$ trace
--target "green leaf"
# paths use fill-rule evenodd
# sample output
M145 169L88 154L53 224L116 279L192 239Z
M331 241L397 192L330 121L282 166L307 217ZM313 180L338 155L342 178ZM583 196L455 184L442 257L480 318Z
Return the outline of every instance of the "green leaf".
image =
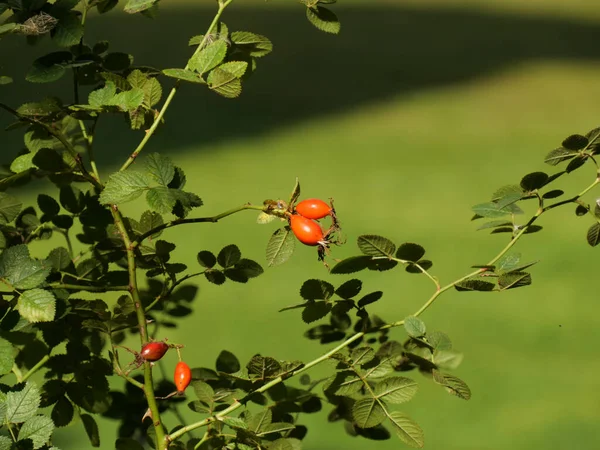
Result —
M383 237L375 235L363 235L358 238L357 244L363 254L376 257L385 256L392 258L396 249L395 245L389 240Z
M353 371L348 370L346 371L341 371L328 379L323 387L323 391L329 394L340 396L351 396L361 390L363 386L363 383L360 377Z
M169 77L189 82L202 84L206 84L206 82L201 76L196 73L189 70L182 69L176 68L168 69L161 70L163 74Z
M314 279L310 279L304 282L300 290L300 295L306 300L327 300L333 295L334 291L334 286L327 282L322 280Z
M382 406L373 398L365 398L367 399L362 399L355 402L352 408L352 414L354 421L359 428L372 428L382 423L386 417L386 412Z
M455 289L458 291L490 291L494 290L495 285L492 283L480 280L465 280L455 285Z
M50 251L49 255L47 259L50 263L55 271L65 270L71 263L72 261L67 249L63 247L57 247Z
M192 56L187 64L189 68L201 74L203 74L218 66L225 58L228 47L226 41L220 39L211 43L199 52Z
M533 191L541 188L547 183L549 176L544 172L534 172L524 176L521 181L520 185L524 191Z
M9 438L5 436L0 436L0 450L10 450L14 447L12 447L13 441ZM0 30L1 32L1 28L0 26Z
M324 7L316 6L306 10L308 20L318 29L325 32L333 34L338 34L341 28L341 25L336 15L330 10Z
M144 98L144 90L137 88L133 88L133 89L116 94L111 100L110 104L119 107L123 111L130 111L134 110L142 105Z
M427 335L427 339L428 343L432 346L434 350L452 350L452 343L449 337L446 333L438 331L434 331Z
M118 52L113 52L106 55L103 60L102 64L105 69L111 72L118 72L123 71L129 68L133 62L133 56L126 53ZM114 83L118 86L119 86L119 83Z
M433 355L433 361L438 367L447 369L452 370L456 369L462 363L464 356L462 353L453 350L435 349Z
M381 291L375 291L364 296L359 300L357 304L359 308L363 308L368 305L377 301L383 296L383 292Z
M335 290L335 294L344 299L349 299L354 297L359 294L362 288L362 282L357 279L352 279L347 281L341 285Z
M239 262L241 258L241 252L237 246L232 244L223 248L219 253L217 257L217 261L223 268L227 268L232 266Z
M170 158L169 158L158 153L152 153L145 158L145 166L146 170L152 179L162 186L169 186L175 175L175 168Z
M302 318L305 323L311 323L324 317L331 312L332 306L330 303L323 301L311 301L307 303L302 313Z
M45 266L42 262L30 258L28 249L26 245L22 244L5 249L0 256L0 277L6 279L15 289L31 289L41 285L50 273L50 268Z
M422 258L425 254L425 249L421 246L417 244L413 243L403 243L398 249L396 253L396 258L408 261L416 262Z
M369 363L375 356L375 352L373 348L366 346L367 347L362 347L352 350L350 357L353 362L353 366L359 365L363 365Z
M240 78L244 75L247 69L248 63L244 61L232 61L219 65L219 69L230 73L234 75L235 77Z
M506 206L502 208L499 208L497 203L493 202L488 202L473 206L472 209L474 213L482 217L495 218L501 217L512 213L517 214L521 214L523 211L515 204L511 204Z
M37 198L37 202L38 206L44 215L50 218L57 215L60 211L60 206L56 200L52 197L48 195L44 194L39 194ZM2 198L2 194L0 192L0 212L1 210Z
M147 10L153 7L159 0L128 0L125 6L124 10L126 13L133 14Z
M471 393L470 389L465 382L458 378L452 375L433 370L433 378L434 382L440 385L444 386L449 393L458 397L465 400L469 400L471 397Z
M587 137L580 135L576 134L568 137L562 142L562 145L565 149L575 151L584 149L589 143L589 141Z
M252 416L248 422L248 429L254 433L258 433L263 430L267 427L272 423L272 410L268 408L260 411Z
M510 253L512 254L507 254L500 258L496 264L496 269L501 272L509 271L517 267L521 260L521 253Z
M140 225L139 232L144 233L148 232L153 229L164 224L163 218L159 213L151 211L144 211L141 216L140 221ZM159 237L162 231L160 231L150 236L150 239L155 239Z
M426 331L426 327L424 322L417 317L413 316L409 316L404 319L404 327L408 335L412 337L421 337L425 335Z
M13 80L11 77L7 76L0 76L0 85L5 85L10 84L14 81Z
M553 199L562 196L564 193L564 191L557 189L555 190L553 190L549 191L542 195L542 198L547 199Z
M102 88L93 91L89 94L88 98L88 102L91 106L96 107L100 107L106 105L110 105L114 104L113 99L116 94L116 86L114 82L110 81L106 81L105 86Z
M39 415L29 419L24 423L19 431L18 438L19 441L26 439L31 439L33 443L33 448L37 449L41 447L49 441L55 426L54 425L53 420L46 416Z
M194 390L196 396L200 401L209 406L214 402L215 393L212 387L207 383L200 380L193 380L191 384Z
M230 373L234 373L238 372L241 368L240 362L234 354L224 349L217 357L216 365L216 369L221 372Z
M300 440L293 438L281 438L274 441L269 445L268 450L302 450L302 445Z
M404 377L391 377L383 380L376 385L374 392L377 398L393 404L398 404L410 401L414 396L418 389L418 385L414 380Z
M424 444L424 435L423 431L416 422L413 421L410 417L403 413L396 411L389 414L389 419L397 436L407 445L414 448L423 448Z
M236 47L240 48L251 57L261 57L266 55L272 51L273 45L267 37L244 31L237 31L231 33L230 37L231 41L235 43Z
M200 251L197 255L197 260L199 264L203 267L208 268L212 268L217 262L217 260L215 256L212 252L208 251Z
M244 258L242 258L232 267L228 268L224 271L226 276L233 281L245 283L250 279L260 276L264 271L262 267L255 261Z
M22 208L22 203L15 197L0 191L0 225L6 225L11 222L17 217L20 212Z
M290 258L293 253L295 245L295 238L290 228L287 225L285 228L281 228L275 231L268 242L266 250L266 257L268 266L276 266L285 263Z
M523 272L514 271L502 274L498 279L498 285L501 290L503 290L521 287L529 285L532 283L531 276L529 273Z
M242 419L233 417L223 417L218 420L220 420L228 426L233 429L247 429L247 425L246 424Z
M509 221L503 220L497 220L493 221L487 222L477 228L477 231L485 229L501 227L512 227L513 223Z
M131 201L141 196L143 192L149 189L149 181L143 173L131 171L113 173L109 178L100 196L99 200L101 204L119 204Z
M59 22L52 31L52 39L56 45L63 47L68 47L78 45L84 34L84 28L77 13L72 12L60 18Z
M214 284L218 285L222 285L226 280L226 278L223 272L215 269L205 270L205 276L208 281Z
M84 210L85 206L85 196L78 188L73 185L63 185L60 189L59 200L64 209L73 214L79 214Z
M227 98L237 98L241 93L242 87L239 79L236 75L225 70L223 70L218 67L210 72L208 76L207 81L210 89Z
M10 373L12 369L15 359L15 349L10 342L0 337L0 376Z
M571 159L576 156L579 152L569 150L561 147L551 151L547 154L545 158L545 162L550 165L555 166L561 162Z
M31 289L22 293L18 301L17 308L21 316L30 322L34 323L41 322L48 322L54 320L56 309L56 300L54 296L51 292L40 289Z
M151 108L159 102L162 96L162 87L160 83L157 79L152 77L148 79L142 88L144 92L144 104L147 108Z
M92 415L86 414L81 414L80 417L82 421L87 435L89 440L92 447L100 447L100 439L98 426L95 420Z
M361 255L347 258L339 262L332 268L330 273L335 274L348 274L357 272L366 269L372 260L371 256Z
M6 395L6 421L10 423L22 423L35 416L36 413L40 405L41 398L39 390L37 386L34 382L28 381L21 391L13 392L8 392Z
M587 233L587 242L593 247L597 246L600 242L600 223L596 223L590 227Z

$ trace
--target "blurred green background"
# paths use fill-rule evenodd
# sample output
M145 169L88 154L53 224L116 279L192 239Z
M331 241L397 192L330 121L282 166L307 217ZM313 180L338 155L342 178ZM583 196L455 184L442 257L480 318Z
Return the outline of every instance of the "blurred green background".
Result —
M229 27L264 34L274 41L275 52L262 60L239 100L227 100L196 86L184 85L167 115L167 122L146 149L166 153L187 171L188 189L199 194L206 204L194 216L213 215L246 202L260 203L265 198L287 198L296 176L301 179L303 197L333 197L349 243L332 251L336 259L356 254L355 239L361 234L383 234L398 243L409 241L423 244L434 263L432 271L445 284L465 274L473 264L484 264L506 244L506 235L490 235L470 222L470 206L487 200L495 189L535 170L555 171L543 163L544 155L571 133L584 133L600 124L597 111L600 94L600 13L594 0L480 1L427 0L345 1L334 7L343 24L340 36L321 34L306 21L301 5L280 1L265 2L244 0L233 5L223 17ZM466 357L456 374L469 383L474 395L468 403L458 400L415 373L421 384L417 398L403 408L425 429L426 449L439 450L593 449L599 446L600 400L598 380L598 251L584 241L590 218L577 218L570 206L554 210L540 221L544 231L524 238L517 248L525 260L542 260L532 268L533 286L501 294L447 292L423 317L429 328L446 331ZM297 311L278 313L279 308L299 301L298 288L306 278L322 278L337 286L352 276L330 276L316 259L315 250L298 245L293 260L244 285L213 286L201 279L193 314L163 336L186 345L183 353L191 366L212 366L221 349L229 349L246 362L254 353L308 361L327 349L301 336L307 328ZM154 21L116 11L89 20L88 42L109 39L113 50L133 53L137 64L179 68L190 54L187 38L203 32L214 14L213 2L174 1L161 3L161 15ZM226 244L237 243L245 256L265 264L264 247L276 225L256 225L254 212L242 212L220 222L168 230L162 237L179 244L174 257L194 268L198 250L217 251ZM384 298L370 309L391 322L412 313L429 297L432 287L426 278L399 271L360 274L365 292L384 290ZM0 43L0 71L15 78L15 84L0 87L1 101L15 105L40 98L53 86L31 85L21 79L31 61L51 48L46 42L31 48L10 37ZM403 448L397 439L376 443L346 436L340 424L326 424L327 407L320 413L302 418L309 427L306 450ZM97 153L105 176L121 162L140 138L117 119L100 121ZM58 433L55 444L64 449L87 448L82 425L76 421ZM595 178L591 165L557 181L555 187L577 193ZM12 158L22 145L18 131L0 133L2 162ZM102 449L113 448L114 423L101 419ZM124 212L137 218L145 205L128 204ZM170 354L164 359L168 375L177 356ZM53 189L39 184L23 201L33 203L37 188ZM72 94L68 79L61 84L65 97ZM312 376L327 373L330 368L316 368ZM170 428L178 422L174 416L165 417ZM402 330L393 330L390 336L402 340ZM6 114L0 116L2 128L11 120ZM36 250L44 257L48 248L40 245Z

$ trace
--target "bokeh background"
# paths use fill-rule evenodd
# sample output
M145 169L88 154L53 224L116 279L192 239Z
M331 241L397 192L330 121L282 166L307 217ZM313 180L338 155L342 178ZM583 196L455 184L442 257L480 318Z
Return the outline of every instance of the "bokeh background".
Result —
M339 37L320 33L306 21L302 7L292 1L239 0L223 16L230 28L256 32L271 37L276 50L262 61L239 100L226 100L200 87L184 85L167 115L167 122L146 149L166 153L187 171L188 189L199 194L206 204L194 215L213 215L246 202L260 203L267 198L287 198L297 176L301 179L303 197L333 197L349 243L334 250L334 258L356 255L355 239L361 234L381 234L397 242L420 242L434 263L432 271L445 284L465 274L473 264L484 264L506 244L506 235L491 235L470 222L470 206L488 200L495 188L518 181L527 172L555 169L542 163L545 154L571 133L584 133L599 125L600 71L600 13L594 0L486 0L342 1L334 7L343 24ZM417 397L403 408L425 429L427 449L436 450L595 449L599 444L600 402L599 387L598 249L591 249L584 238L590 218L576 218L573 206L556 209L539 221L545 230L524 238L516 250L527 260L541 260L532 270L533 286L501 294L448 292L423 317L429 328L447 332L466 357L456 374L469 383L474 397L465 403L414 373L421 385ZM246 362L254 353L308 361L327 349L301 336L307 328L297 311L278 313L279 308L299 301L298 288L306 278L321 278L338 285L352 276L329 276L311 249L298 245L293 260L244 285L214 286L201 279L193 313L162 337L187 344L183 354L192 367L212 366L221 349L228 349ZM190 54L187 38L203 32L214 14L213 1L164 1L157 21L124 14L120 7L104 16L89 18L88 41L111 40L111 50L134 53L136 64L179 68ZM265 264L264 248L276 224L256 225L253 212L242 212L218 223L169 229L162 237L180 244L174 256L194 269L196 252L206 249L216 252L226 244L237 243L245 256ZM432 292L428 279L399 271L359 274L366 292L383 289L385 297L371 308L386 320L398 320L415 311ZM15 84L0 87L0 99L14 105L38 99L49 88L21 80L31 60L52 48L46 43L31 48L12 38L0 41L1 74L13 76ZM328 408L301 421L310 427L305 443L306 450L403 448L397 439L376 443L346 436L340 424L326 424ZM102 120L96 149L104 176L120 164L139 139L119 120ZM76 421L58 433L55 444L63 449L88 448L82 425ZM594 179L593 167L587 166L555 183L567 192L578 192ZM0 131L0 153L5 163L22 147L19 133ZM100 420L103 449L114 448L114 422ZM50 185L38 184L22 195L25 203L32 203L40 190L55 192ZM125 206L125 213L137 217L145 207L142 203ZM169 353L164 361L170 375L177 356ZM44 257L48 248L39 244L34 250ZM71 88L67 80L61 86L66 97ZM330 369L318 368L311 375L318 377ZM178 419L167 415L167 424L174 426ZM402 330L394 330L391 337L402 338ZM0 126L11 120L2 114Z

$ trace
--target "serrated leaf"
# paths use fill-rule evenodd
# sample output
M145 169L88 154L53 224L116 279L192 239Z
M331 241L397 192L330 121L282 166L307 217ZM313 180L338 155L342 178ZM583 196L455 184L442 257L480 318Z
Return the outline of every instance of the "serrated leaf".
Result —
M203 49L190 58L188 65L189 68L201 74L203 74L218 66L225 58L228 47L226 41L219 39L209 44Z
M40 404L41 399L39 390L37 386L34 382L28 381L21 391L13 392L8 392L6 395L6 421L10 423L22 423L35 416Z
M244 75L247 69L248 65L247 61L229 61L219 66L220 70L226 71L234 75L235 77L240 78Z
M545 163L555 166L561 162L571 159L576 156L579 152L569 150L561 147L551 151L546 155L545 159Z
M210 385L203 381L199 380L194 380L190 383L198 400L209 406L211 406L214 400L215 393L213 389Z
M207 78L207 82L210 89L227 98L237 98L241 93L242 87L241 82L237 76L225 70L223 70L218 67L210 72Z
M409 316L404 319L404 327L408 335L412 337L420 337L424 336L426 332L426 328L425 324L422 320L417 317L413 316Z
M25 422L23 424L19 431L18 438L19 441L26 439L31 439L33 443L33 448L37 449L43 446L49 441L55 427L52 419L46 416L39 415L29 419Z
M521 180L520 185L525 191L533 191L541 188L547 183L549 176L544 172L534 172L524 176Z
M347 258L339 262L332 268L330 273L335 274L348 274L357 272L366 269L372 260L372 256L362 255Z
M410 401L416 393L418 389L418 385L414 380L404 377L390 377L381 381L375 386L374 393L377 398L393 404L401 404Z
M240 48L251 57L261 57L266 55L272 51L273 45L267 37L244 31L237 31L231 33L230 37L231 41L235 43L236 46Z
M587 238L587 242L593 247L597 246L600 242L600 223L595 223L597 224L592 225L588 230L586 238Z
M140 227L139 232L144 233L148 232L153 229L164 224L163 218L159 213L151 211L144 211L141 216L140 221ZM158 237L163 233L160 231L154 234L149 238L154 239Z
M175 176L175 168L170 158L169 158L158 153L152 153L145 158L145 167L147 172L152 179L160 185L165 187L169 185Z
M396 253L396 258L408 261L416 262L422 258L425 254L425 249L421 246L417 244L413 243L402 243Z
M33 62L32 67L27 71L26 80L33 83L46 83L55 81L61 78L66 72L66 68L69 62L71 62L73 57L70 52L53 52L37 59Z
M334 291L334 286L327 282L322 280L314 279L310 279L304 282L300 290L300 295L306 300L327 300L333 295Z
M60 18L60 20L52 31L52 39L56 45L63 47L70 47L78 44L84 35L84 28L79 17L76 13L73 12Z
M353 362L353 366L366 364L372 360L375 356L375 352L373 348L366 346L367 347L362 347L352 350L350 357Z
M20 212L22 208L22 203L15 197L0 191L0 225L6 225L11 222L17 217Z
M384 292L380 291L375 291L364 296L358 301L357 305L359 308L363 308L368 305L377 301L382 298Z
M576 157L570 161L565 170L566 170L567 173L570 173L584 165L587 159L588 158L582 157Z
M113 173L109 178L104 189L101 193L99 198L100 204L120 204L134 200L142 195L149 187L149 181L146 175L142 173L133 171Z
M91 106L96 107L100 107L106 105L110 105L114 104L112 101L116 94L116 86L114 82L110 81L106 81L105 86L102 88L93 91L89 94L88 98L88 102Z
M509 271L517 267L521 260L521 253L510 253L512 254L507 254L500 258L496 264L496 269L499 271Z
M124 10L126 13L133 14L140 12L145 11L151 8L156 4L158 0L128 0L125 6Z
M392 258L396 249L395 245L389 240L381 236L373 235L363 235L358 238L357 244L363 254L377 257L386 256Z
M32 323L43 322L48 322L53 320L56 312L56 300L54 296L51 292L41 289L31 289L22 293L18 300L17 309L22 317Z
M455 289L458 291L491 291L495 289L495 284L486 281L478 280L465 280L455 285Z
M232 266L239 262L241 258L241 251L236 245L232 244L223 248L219 253L217 257L217 261L223 268L227 268Z
M13 441L11 439L6 436L0 436L0 450L11 450L12 448ZM0 28L0 33L1 31L1 26Z
M488 202L473 206L472 211L477 215L481 217L494 218L498 218L512 213L517 214L521 214L523 211L515 204L511 204L501 208L494 202Z
M271 409L267 408L253 415L248 422L248 429L253 432L257 433L263 430L272 423L272 413Z
M359 294L362 288L362 281L356 279L352 279L347 281L341 285L335 290L335 294L336 294L340 297L345 299L349 299L354 297Z
M212 268L217 262L216 256L211 252L209 251L200 251L197 255L197 260L199 264L203 267L208 268Z
M308 20L318 29L325 32L333 34L339 34L341 27L341 25L336 15L330 10L320 6L309 8L307 8L306 12Z
M18 245L6 249L0 256L0 277L6 279L15 289L31 289L40 286L45 280L50 273L50 268L46 266L43 262L30 258L28 249L26 245Z
M0 337L0 376L4 375L11 372L15 359L15 349L12 344L8 341Z
M562 145L565 149L575 151L584 149L589 143L588 138L581 135L575 134L566 138L562 143Z
M512 272L502 274L498 279L498 284L499 288L503 290L526 286L532 284L531 276L529 273L512 271Z
M206 81L198 74L189 70L176 68L172 68L168 69L161 70L163 74L169 77L189 82L201 84L206 84Z
M423 448L424 444L424 435L423 431L418 424L405 414L397 411L395 411L389 414L389 419L397 436L407 445L414 448Z
M446 333L438 331L434 331L427 335L427 339L428 343L432 346L434 350L452 350L452 343L449 337Z
M162 96L162 87L159 81L155 77L150 77L143 86L142 89L144 92L144 104L147 108L151 108L159 102Z
M363 386L363 383L360 377L353 371L347 370L349 371L340 371L332 377L327 380L323 387L324 392L338 396L351 396L361 390Z
M477 231L485 229L501 227L506 227L508 226L512 227L512 222L504 220L495 220L497 221L493 221L487 222L477 228Z
M386 412L382 406L373 398L365 398L367 399L362 399L355 402L352 408L352 416L357 426L361 428L372 428L382 423L386 417Z
M116 94L111 100L110 105L117 106L123 111L132 111L141 106L143 102L144 98L144 90L137 88L133 88L133 89Z
M433 362L438 366L445 369L453 370L457 368L462 363L464 356L462 353L455 351L451 350L439 349L435 349L433 355Z
M56 271L64 270L70 265L72 261L67 249L63 247L57 247L52 250L49 254L48 259L51 264L53 269Z
M467 400L471 399L471 393L470 389L465 382L458 378L458 377L435 370L433 370L433 378L434 382L441 385L445 387L448 392L462 399Z
M242 419L233 417L224 417L219 419L221 420L221 421L231 428L236 429L247 429L247 425L246 424Z
M332 306L330 303L323 301L310 301L305 307L302 313L302 318L305 323L311 323L324 317L331 312Z
M266 250L266 257L268 266L276 266L284 263L292 256L295 246L295 238L289 227L285 227L275 231L268 242Z

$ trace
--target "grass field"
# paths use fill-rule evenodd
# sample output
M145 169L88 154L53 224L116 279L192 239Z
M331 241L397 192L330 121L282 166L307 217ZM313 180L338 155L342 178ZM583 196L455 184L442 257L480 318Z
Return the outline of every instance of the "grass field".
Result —
M167 123L147 150L165 152L187 171L188 189L201 195L206 205L195 215L213 215L246 202L260 203L267 198L287 198L296 176L300 178L304 197L333 197L349 243L334 251L334 258L356 255L355 239L361 234L383 234L398 243L409 241L423 244L434 263L432 271L445 284L465 274L471 265L487 263L506 243L506 235L489 235L470 222L472 204L487 201L496 187L518 182L522 175L536 170L554 171L542 158L569 134L584 133L598 125L600 19L593 1L562 2L549 0L524 9L521 2L415 1L350 2L350 6L337 8L344 30L338 38L319 33L307 24L300 8L253 2L225 14L227 25L268 35L275 42L275 52L261 63L239 100L229 101L186 85L167 115ZM594 356L599 338L597 267L600 254L584 241L590 218L576 218L573 207L555 209L540 221L544 232L527 236L517 248L525 260L541 260L532 270L533 286L501 294L447 292L423 317L429 328L446 331L466 357L456 374L470 384L474 397L467 403L449 396L419 375L420 393L405 409L425 429L428 450L597 449L600 408L597 376L600 360ZM245 285L213 286L201 280L193 314L168 336L171 341L186 343L185 355L192 366L212 366L220 350L229 349L245 361L256 352L282 359L311 360L326 349L301 336L306 328L297 311L278 313L279 308L299 301L298 289L306 278L322 278L337 285L352 277L328 275L311 249L298 246L292 261ZM111 12L112 27L105 31L96 17L89 20L90 39L114 41L114 50L133 52L137 63L177 68L187 58L186 38L205 29L213 10L166 4L157 22ZM193 267L198 250L218 251L225 244L238 243L244 255L264 263L264 247L275 225L256 225L254 213L244 211L216 225L209 224L169 230L162 237L179 244L175 256ZM431 294L432 285L425 278L399 271L359 274L366 291L384 290L384 298L371 309L387 320L398 320L415 311ZM325 412L304 418L310 430L305 442L306 450L403 448L397 439L378 443L347 437L340 426L326 424ZM99 126L98 152L105 175L121 161L140 137L128 137L124 123L108 120ZM0 64L4 73L19 78L33 55L43 54L47 47L27 48L9 39L0 42ZM49 88L17 81L13 88L0 87L3 103L33 100ZM556 182L558 188L577 193L594 179L594 170L587 166ZM55 444L62 449L86 448L81 422L59 431ZM20 146L17 133L0 132L2 161L8 159ZM112 423L102 420L103 450L113 448ZM135 218L145 208L142 203L123 208ZM18 69L9 74L7 61L19 60ZM174 365L175 355L167 355L167 367ZM166 417L170 427L177 423L175 417ZM391 336L403 339L399 329ZM9 122L1 115L0 126Z

